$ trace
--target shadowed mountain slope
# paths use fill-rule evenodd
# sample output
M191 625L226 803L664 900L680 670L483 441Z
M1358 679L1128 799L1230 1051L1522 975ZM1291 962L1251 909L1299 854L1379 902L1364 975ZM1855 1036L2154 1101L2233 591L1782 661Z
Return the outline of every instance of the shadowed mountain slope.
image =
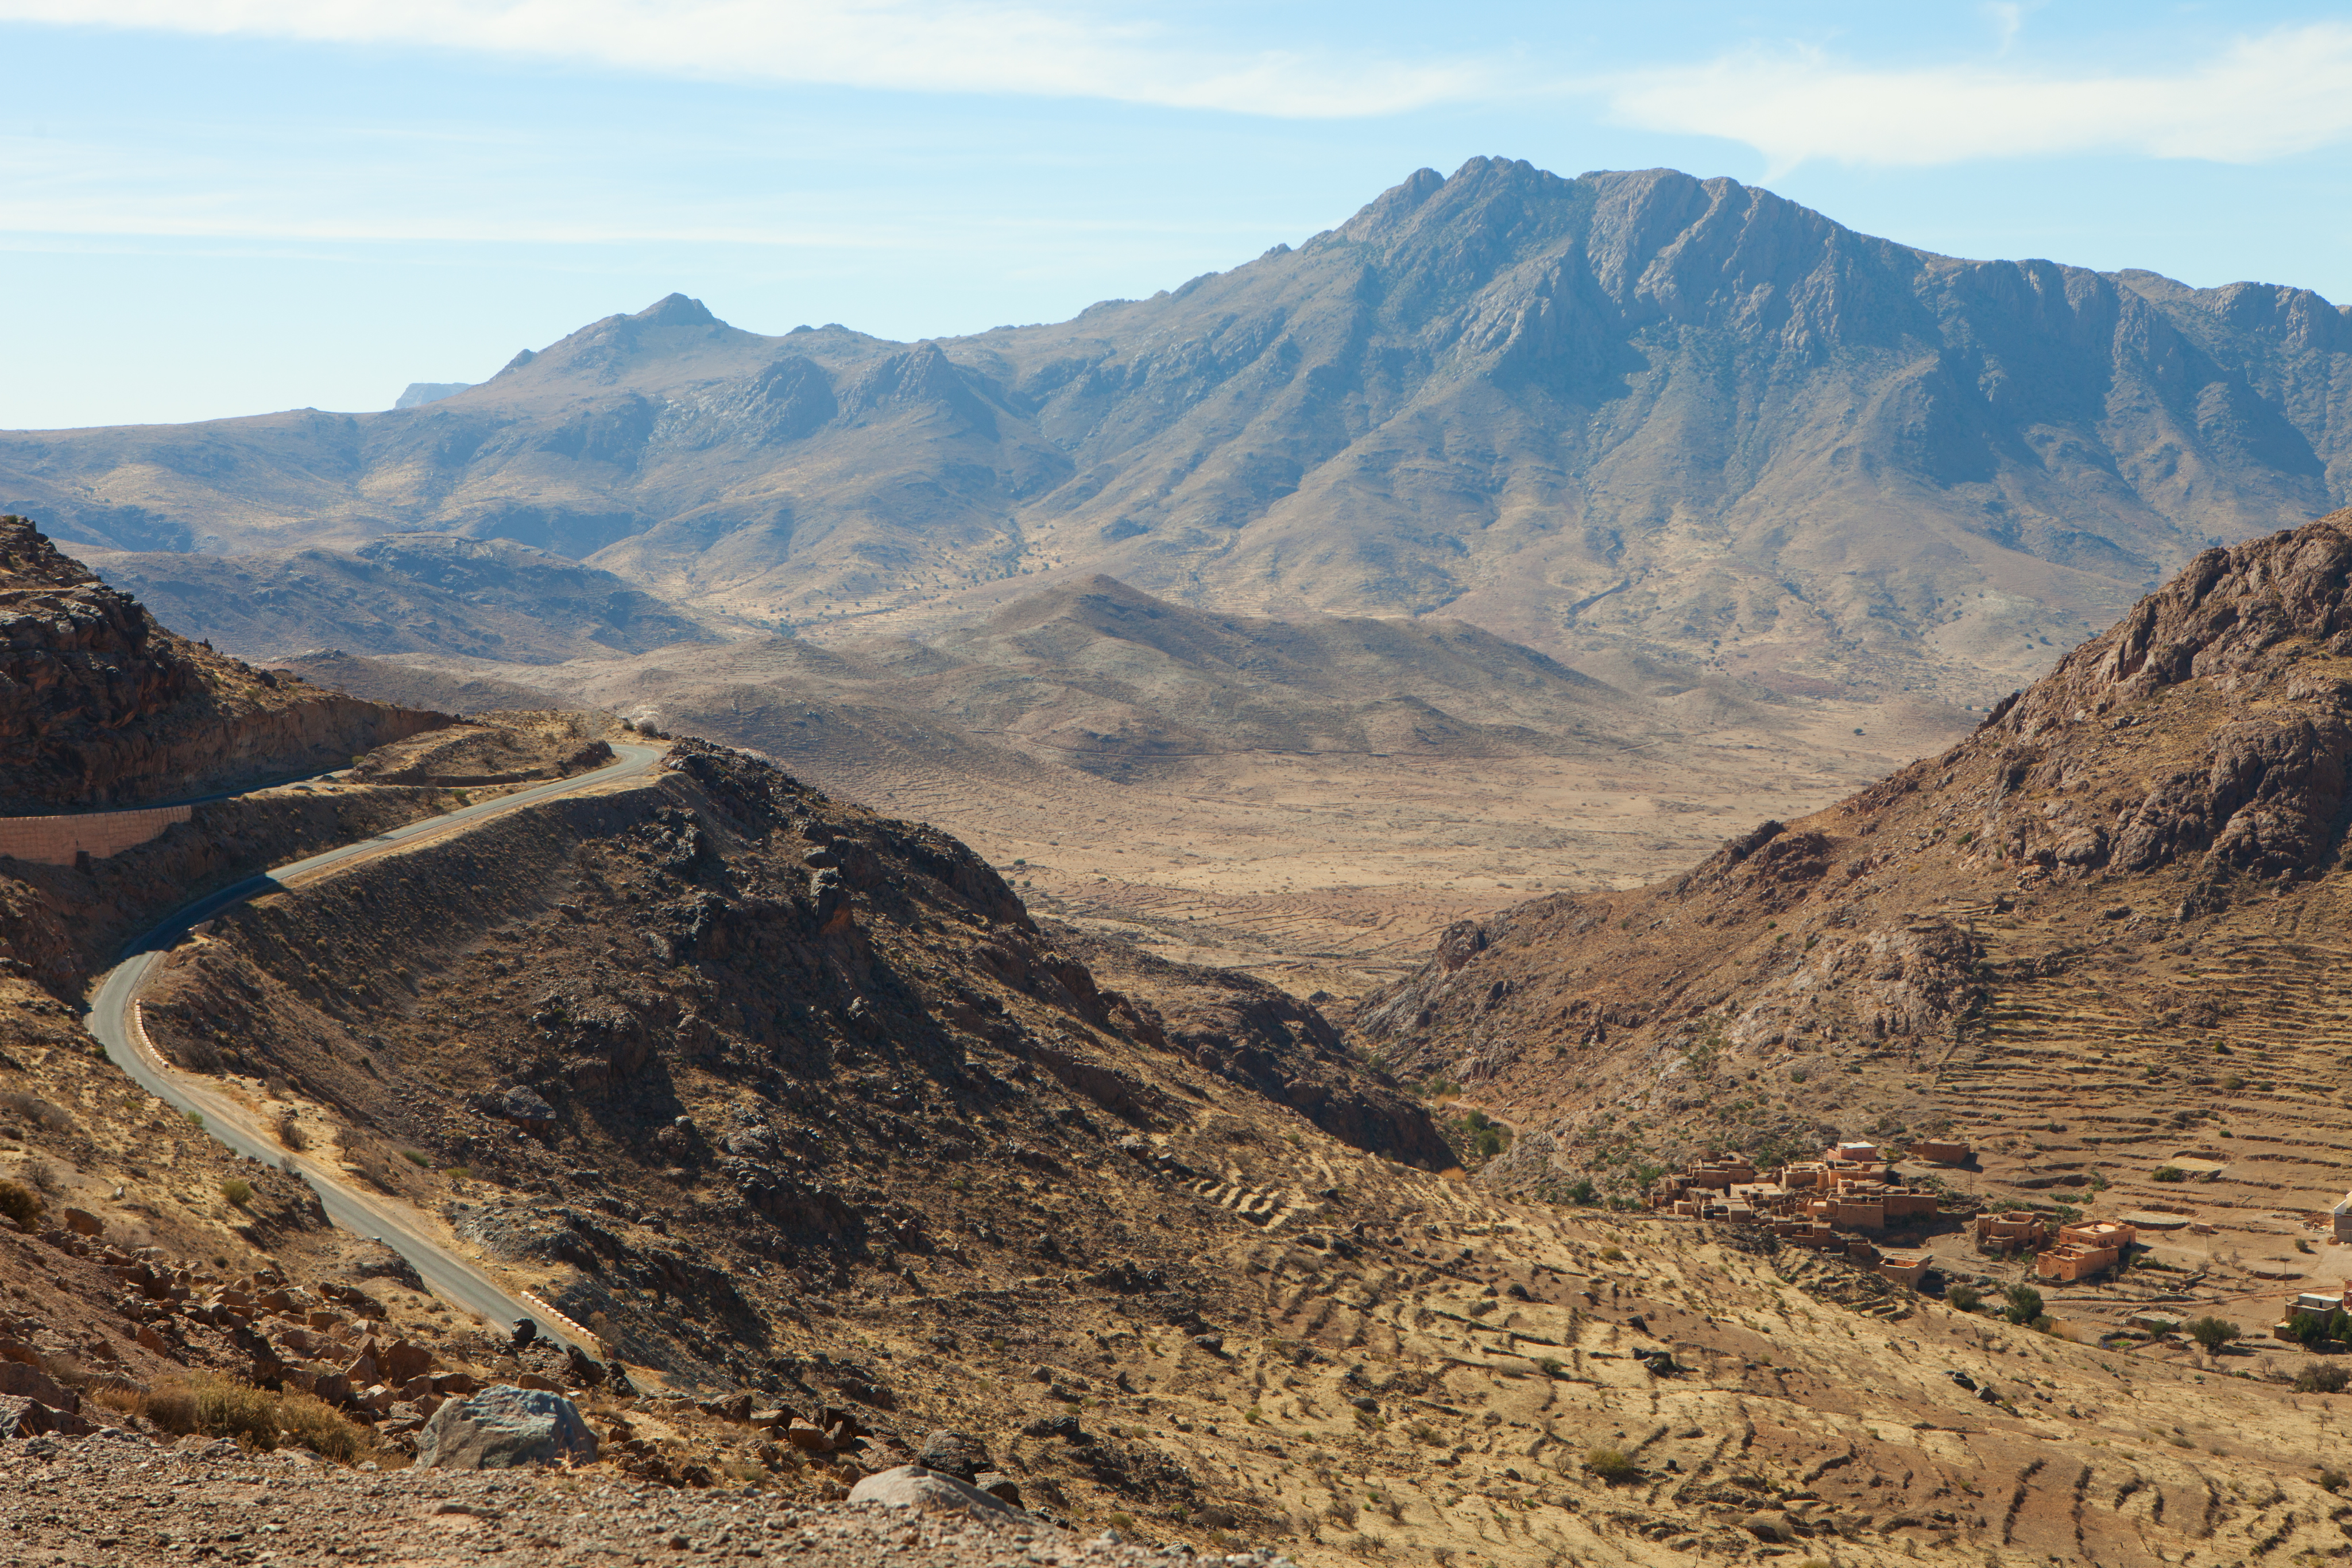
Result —
M2195 290L2150 274L1949 258L1860 235L1762 190L1660 170L1559 178L1522 162L1476 158L1449 178L1422 170L1337 229L1145 300L1104 302L1067 322L905 345L832 327L767 337L729 327L681 295L593 324L467 391L418 407L352 416L304 411L195 424L0 436L0 495L79 542L135 550L352 546L416 528L519 541L594 562L667 599L754 619L893 629L977 615L1024 576L1108 572L1154 594L1226 608L1453 614L1618 679L1643 657L1801 691L1935 689L1958 701L2045 662L2210 543L2310 518L2346 497L2352 324L2315 294L2259 284Z

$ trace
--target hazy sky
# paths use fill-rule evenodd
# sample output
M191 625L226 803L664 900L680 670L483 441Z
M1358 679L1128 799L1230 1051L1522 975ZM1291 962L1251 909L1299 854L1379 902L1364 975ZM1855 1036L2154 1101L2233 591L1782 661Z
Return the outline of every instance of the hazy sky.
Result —
M1952 254L2152 267L2200 286L2257 277L2352 300L2352 16L2320 5L1612 3L1068 5L903 0L0 0L0 54L14 89L0 135L0 243L15 303L0 330L0 427L181 420L289 408L381 409L410 381L471 381L593 319L682 289L739 326L771 332L833 320L899 339L1066 318L1097 298L1146 295L1332 225L1420 165L1449 171L1474 154L1521 157L1557 172L1665 165L1762 183L1859 229Z

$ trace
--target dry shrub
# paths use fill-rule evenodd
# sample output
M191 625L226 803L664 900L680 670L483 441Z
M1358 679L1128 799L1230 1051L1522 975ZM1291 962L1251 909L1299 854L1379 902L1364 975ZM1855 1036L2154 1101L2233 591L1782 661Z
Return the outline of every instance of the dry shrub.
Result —
M46 1206L40 1197L30 1188L15 1181L0 1180L0 1214L28 1232L35 1228Z
M129 1416L145 1414L148 1393L135 1385L110 1380L90 1385L81 1391L85 1404L94 1404Z
M388 1146L373 1139L362 1141L346 1135L342 1148L343 1161L358 1175L383 1192L394 1196L401 1196L404 1190L395 1173L394 1157Z
M290 1151L299 1152L308 1148L308 1139L294 1111L288 1109L280 1112L276 1127L276 1136L281 1146Z
M1596 1446L1589 1451L1583 1463L1583 1469L1607 1484L1614 1485L1635 1478L1640 1472L1633 1458L1622 1449L1610 1446Z
M72 1131L74 1124L72 1117L61 1107L32 1094L22 1092L0 1093L0 1109L13 1113L26 1124L59 1132Z
M242 1178L233 1177L223 1180L221 1184L222 1196L232 1205L241 1208L250 1204L253 1197L253 1189L250 1184Z
M373 1445L366 1434L331 1406L311 1395L294 1391L277 1393L218 1374L197 1372L163 1384L137 1399L132 1410L168 1433L232 1438L249 1450L270 1450L291 1444L344 1464L353 1463Z

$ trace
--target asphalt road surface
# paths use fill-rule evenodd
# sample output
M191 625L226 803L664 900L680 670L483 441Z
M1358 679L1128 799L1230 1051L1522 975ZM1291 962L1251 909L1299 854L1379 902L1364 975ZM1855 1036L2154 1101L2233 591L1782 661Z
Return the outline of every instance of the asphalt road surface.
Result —
M617 760L595 771L539 786L402 827L383 835L303 859L207 895L175 913L126 948L126 957L100 979L86 1022L112 1061L142 1087L181 1112L200 1117L203 1130L238 1155L278 1166L304 1178L316 1191L331 1221L349 1230L381 1240L408 1260L436 1296L462 1311L476 1312L499 1327L529 1316L543 1336L572 1343L577 1336L509 1293L480 1268L429 1239L425 1222L407 1204L359 1189L339 1167L286 1150L250 1112L198 1075L185 1073L164 1062L147 1041L138 1013L137 992L163 956L196 925L253 897L310 882L338 868L403 847L462 832L469 826L532 804L651 773L667 751L666 746L614 745Z

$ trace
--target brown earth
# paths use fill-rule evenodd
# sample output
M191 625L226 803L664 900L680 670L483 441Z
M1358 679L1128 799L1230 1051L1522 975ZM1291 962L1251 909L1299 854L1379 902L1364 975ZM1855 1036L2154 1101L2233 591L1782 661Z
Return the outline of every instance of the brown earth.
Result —
M107 1418L152 1433L147 1395L204 1368L282 1380L320 1359L266 1312L241 1323L227 1291L257 1273L365 1291L391 1333L480 1377L546 1376L572 1389L608 1447L599 1465L551 1486L664 1481L687 1496L629 1495L624 1513L708 1526L696 1487L760 1488L751 1519L828 1498L954 1428L1045 1515L1203 1546L1270 1540L1303 1562L1738 1561L1790 1542L1859 1563L2010 1552L2110 1563L2335 1548L2319 1467L2340 1461L2315 1411L2244 1356L2210 1366L2095 1351L1956 1314L1830 1262L1745 1251L1738 1238L1529 1205L1366 1151L1433 1156L1425 1113L1347 1054L1310 1008L1250 978L1181 968L1100 936L1036 926L985 866L942 835L823 800L754 762L688 744L658 783L543 806L252 904L181 948L149 1011L156 1034L326 1147L507 1281L537 1288L611 1337L635 1392L557 1362L514 1362L499 1338L367 1265L363 1248L319 1226L292 1183L170 1124L97 1057L66 1009L26 987L5 1042L20 1119L27 1181L86 1209L101 1236L0 1240L0 1274L26 1310L7 1329ZM114 905L119 924L184 883L454 797L447 787L341 779L220 803L156 843L37 885L52 907ZM419 1481L381 1490L306 1486L301 1521L197 1489L158 1531L234 1550L257 1527L400 1561L436 1562L449 1535L566 1562L529 1530L542 1482L514 1494L512 1531L480 1514L386 1515ZM44 1549L102 1552L106 1523L65 1511L95 1437L44 1450L25 1526ZM189 1260L190 1312L121 1288L138 1245ZM741 1418L758 1396L828 1423L791 1444ZM578 735L549 721L540 756L560 768ZM591 1508L566 1541L619 1543ZM398 1463L397 1405L367 1441ZM1942 1376L1948 1366L1995 1387L1988 1406ZM1477 1153L1451 1119L1448 1155ZM151 1500L117 1480L117 1509Z

